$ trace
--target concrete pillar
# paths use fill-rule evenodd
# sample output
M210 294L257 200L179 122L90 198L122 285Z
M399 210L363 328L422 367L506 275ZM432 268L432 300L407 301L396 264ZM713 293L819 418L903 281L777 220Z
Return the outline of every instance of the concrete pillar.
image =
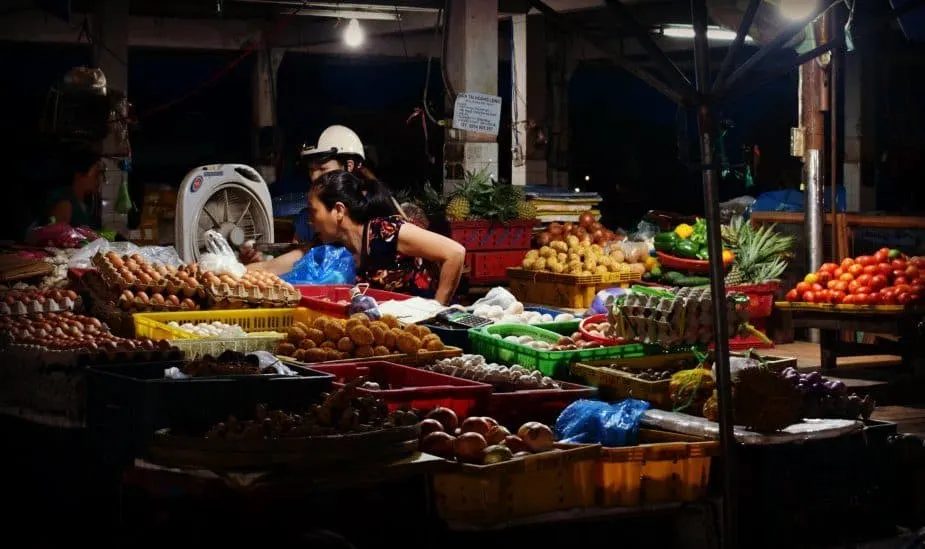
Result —
M545 21L543 14L535 15L516 15L512 17L514 51L512 61L514 68L514 87L512 117L513 144L515 149L512 156L512 183L516 185L544 185L548 183L545 146L535 148L533 139L536 129L544 126L546 118L547 90Z
M275 156L271 147L272 144L265 141L272 136L276 126L275 98L277 87L277 78L278 70L285 52L280 49L262 49L257 53L252 80L253 95L254 155L256 162L255 167L267 183L273 183L277 179Z
M457 93L474 92L492 95L498 95L498 0L452 0L448 16L449 20L445 27L450 45L444 60L451 85ZM444 192L451 191L463 180L465 172L487 168L497 175L498 171L498 145L496 136L462 131L448 128L445 144L445 169ZM448 97L448 111L453 112L453 98Z
M94 64L103 71L107 79L107 87L127 94L128 74L128 49L129 3L123 0L105 0L100 3L92 29L94 46L93 50ZM127 215L116 213L114 209L119 188L121 184L121 177L118 160L105 158L106 174L101 189L101 220L103 228L115 230L127 235ZM104 144L104 149L113 149L108 144Z

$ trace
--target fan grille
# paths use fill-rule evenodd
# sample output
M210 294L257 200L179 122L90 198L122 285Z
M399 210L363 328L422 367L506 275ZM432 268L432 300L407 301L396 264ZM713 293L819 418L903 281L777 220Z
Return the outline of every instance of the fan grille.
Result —
M237 248L249 240L259 241L269 233L269 216L259 198L244 187L229 185L218 188L209 198L198 215L196 222L196 256L203 254L206 245L205 232L209 230L215 230L224 236L232 247Z

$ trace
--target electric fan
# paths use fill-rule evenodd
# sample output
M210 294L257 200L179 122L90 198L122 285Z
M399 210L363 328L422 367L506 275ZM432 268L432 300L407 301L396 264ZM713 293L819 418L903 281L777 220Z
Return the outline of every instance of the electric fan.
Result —
M179 256L187 263L196 262L205 249L208 241L206 234L210 230L217 231L236 249L251 239L257 243L272 243L274 239L271 198L267 184L254 168L236 163L196 167L186 175L179 189L175 222L176 246Z

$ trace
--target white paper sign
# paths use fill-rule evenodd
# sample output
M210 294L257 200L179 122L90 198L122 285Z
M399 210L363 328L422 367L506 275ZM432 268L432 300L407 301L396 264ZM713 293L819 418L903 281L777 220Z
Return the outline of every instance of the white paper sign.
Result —
M493 135L497 136L500 129L501 105L502 97L472 92L466 92L458 95L455 103L452 127L456 129Z

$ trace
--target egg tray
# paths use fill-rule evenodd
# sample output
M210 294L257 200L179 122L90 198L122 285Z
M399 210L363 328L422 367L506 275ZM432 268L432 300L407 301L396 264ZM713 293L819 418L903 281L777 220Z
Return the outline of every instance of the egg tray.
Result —
M679 345L704 344L710 343L714 336L712 310L713 305L711 295L708 290L696 288L684 288L673 298L632 294L627 296L618 314L610 314L609 319L617 334L623 337L656 342L665 347L675 347ZM726 299L728 326L730 333L734 333L739 322L746 318L732 300Z
M107 287L119 293L128 290L133 292L142 291L148 294L159 293L163 295L175 295L181 298L188 298L195 299L204 297L205 293L196 278L189 276L189 280L193 281L191 285L176 275L170 274L166 275L159 281L150 283L134 282L127 282L117 268L113 266L110 259L98 253L92 258L92 262L97 269Z
M211 308L218 309L253 308L288 308L295 307L301 299L301 294L296 290L290 290L283 287L273 287L262 289L255 287L246 287L240 284L232 285L224 283L205 286L205 293L209 300Z
M105 351L86 349L60 350L32 344L25 344L13 343L3 348L3 353L17 362L29 360L36 361L43 367L54 367L66 369L81 368L89 365L104 364L117 364L135 362L156 362L183 359L185 354L178 347L172 346L168 349L140 350L128 350L122 349Z
M138 298L129 299L121 295L115 302L118 308L126 312L136 313L147 312L176 312L200 310L202 307L201 303L194 301L195 307L184 307L167 303L154 303L149 300L145 301Z
M70 311L78 310L82 309L82 301L79 295L75 301L66 297L59 300L45 299L44 304L34 300L27 304L20 301L16 301L11 305L5 302L0 302L0 315L16 315Z

